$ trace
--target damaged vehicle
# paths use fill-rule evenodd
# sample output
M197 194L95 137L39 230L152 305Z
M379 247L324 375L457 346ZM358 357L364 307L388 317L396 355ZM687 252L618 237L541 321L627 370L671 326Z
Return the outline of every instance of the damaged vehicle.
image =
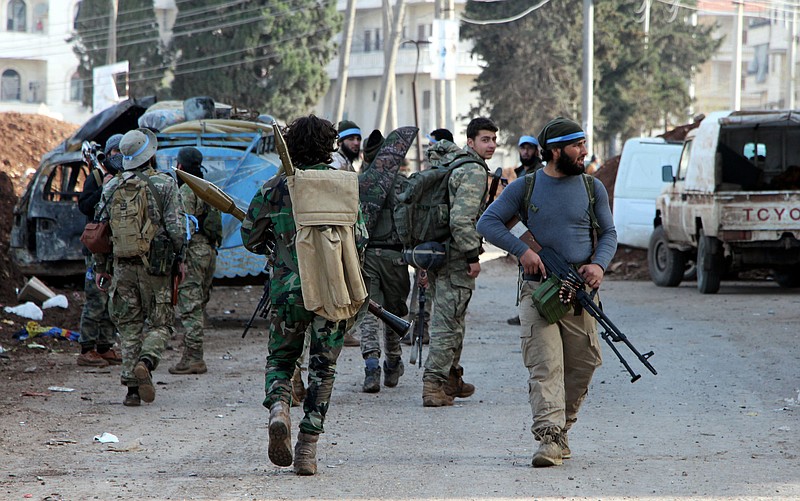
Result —
M125 100L92 117L71 136L45 155L15 208L10 243L11 258L24 275L46 277L66 277L83 275L86 271L80 237L87 220L78 207L78 199L91 168L82 151L86 142L103 145L111 135L151 124L146 118L165 116L165 102L157 103L154 97ZM157 134L159 146L156 156L159 170L174 174L178 150L185 146L194 146L203 153L206 180L211 181L229 194L240 208L246 209L252 197L265 181L277 172L280 160L275 152L271 126L262 122L216 118L231 113L223 106L207 113L206 119L185 121L183 113L172 113L167 105L167 115L175 118ZM240 221L227 214L223 214L223 241L219 250L215 278L258 277L263 271L265 258L250 253L243 248L239 233Z

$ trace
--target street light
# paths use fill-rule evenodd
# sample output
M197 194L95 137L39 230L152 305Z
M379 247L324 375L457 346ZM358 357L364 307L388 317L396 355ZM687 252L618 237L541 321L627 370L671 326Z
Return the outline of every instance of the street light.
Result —
M409 43L414 44L416 49L416 58L415 69L412 81L412 93L414 117L415 126L418 128L417 147L418 155L418 171L422 171L422 148L420 132L421 132L418 113L417 98L417 93L416 82L418 73L420 56L420 44L429 44L432 42L425 40L409 40L401 41L401 45Z

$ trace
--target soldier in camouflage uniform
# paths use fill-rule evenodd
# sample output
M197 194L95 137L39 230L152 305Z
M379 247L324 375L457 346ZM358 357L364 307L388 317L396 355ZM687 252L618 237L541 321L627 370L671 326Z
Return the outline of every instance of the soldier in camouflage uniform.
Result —
M450 220L451 235L447 244L449 254L443 268L427 273L434 287L433 308L430 331L430 345L423 376L423 406L434 407L452 405L455 397L463 398L471 396L475 390L474 386L463 381L463 368L459 363L463 346L466 312L480 269L479 256L481 245L481 236L476 232L475 224L480 215L486 194L488 178L488 168L485 162L493 156L496 146L496 133L498 129L489 118L479 117L469 123L467 129L467 146L463 149L475 158L474 163L467 163L453 170L449 180ZM457 154L460 150L452 143L445 140L438 143L428 151L429 158L439 154Z
M369 298L379 303L388 311L400 317L405 317L408 313L407 300L410 289L410 281L407 264L402 255L403 246L399 238L393 218L393 209L395 205L395 193L402 184L404 174L398 172L394 185L394 190L390 191L381 210L377 215L365 254L363 273L369 284ZM372 315L367 314L363 316L360 326L361 332L361 350L365 363L365 378L362 391L369 393L379 392L381 371L379 363L381 352L379 335L382 331L385 356L383 365L384 375L384 386L395 388L404 372L400 339L395 332ZM364 145L364 165L369 167L384 141L381 131L375 130L370 135Z
M203 358L204 310L209 299L211 286L215 270L217 252L221 230L221 215L219 211L202 200L179 178L180 195L187 215L196 217L197 223L197 231L191 235L186 252L187 271L185 280L179 285L177 311L185 331L184 340L184 350L180 361L169 369L170 374L202 374L208 371ZM202 179L203 173L201 166L203 158L202 153L194 147L183 147L177 154L177 168Z
M112 348L116 329L108 313L108 294L98 289L95 283L93 258L88 249L84 248L86 270L84 288L84 303L81 316L79 342L81 346L81 353L77 358L77 365L82 366L102 367L121 364L122 360L119 354ZM114 134L107 140L104 150L106 157L102 164L106 172L93 168L85 183L78 201L79 210L87 216L87 223L95 219L95 208L102 194L103 185L122 169L122 156L119 150L119 144L123 134Z
M122 404L129 406L138 406L142 400L152 402L156 396L151 373L157 367L171 334L174 318L171 297L171 278L168 265L166 275L151 275L151 266L155 261L153 253L143 257L123 257L95 254L97 285L102 290L106 290L104 282L111 279L109 312L120 333L122 358L121 382L129 390ZM123 155L123 171L106 183L99 205L101 209L101 221L110 219L106 202L112 202L119 186L138 178L137 171L150 180L146 189L148 217L151 223L157 225L152 244L163 242L166 249L177 254L177 266L181 280L184 274L183 255L185 237L182 216L184 211L179 197L177 184L169 174L155 172L155 157L157 142L155 135L147 129L136 129L125 134L120 143L120 149Z
M271 246L273 267L270 280L269 340L265 376L265 399L262 404L270 410L268 451L270 460L278 466L289 466L293 463L289 409L292 397L291 378L302 350L306 328L311 325L308 387L303 406L304 416L300 423L294 455L294 471L299 475L312 475L316 473L316 447L319 435L324 432L324 419L329 406L337 360L343 345L343 337L347 321L330 321L304 308L295 246L296 228L285 174L280 174L267 181L251 202L241 228L242 242L247 249L258 254L266 254ZM329 169L330 157L337 134L331 122L311 115L296 119L287 128L285 137L289 152L296 169ZM356 245L361 253L365 247L367 235L360 213L355 230Z

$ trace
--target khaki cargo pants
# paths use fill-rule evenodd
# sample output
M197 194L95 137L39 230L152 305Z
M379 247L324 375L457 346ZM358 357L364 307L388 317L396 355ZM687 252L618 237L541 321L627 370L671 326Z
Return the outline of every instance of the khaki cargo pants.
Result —
M596 320L584 310L576 317L572 308L560 321L549 325L533 306L531 295L541 284L537 282L524 281L521 289L519 306L522 359L529 371L528 390L533 419L532 431L553 426L567 431L577 419L577 413L588 392L588 388L594 372L602 363Z

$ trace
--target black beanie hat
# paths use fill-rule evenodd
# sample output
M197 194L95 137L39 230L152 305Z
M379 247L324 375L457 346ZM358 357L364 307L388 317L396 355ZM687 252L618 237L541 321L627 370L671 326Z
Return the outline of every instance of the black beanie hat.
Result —
M562 117L557 117L546 124L538 135L538 140L541 147L546 150L563 147L586 138L585 133L579 124L569 119Z
M185 167L199 167L203 160L203 156L201 152L197 149L191 146L187 146L180 149L177 156L177 163L179 163Z
M347 137L355 135L361 136L361 130L355 122L348 120L343 120L339 122L337 130L338 134L338 139L341 140Z
M384 137L380 131L376 129L371 133L365 142L363 147L364 155L364 160L367 165L371 164L378 152L384 141Z

